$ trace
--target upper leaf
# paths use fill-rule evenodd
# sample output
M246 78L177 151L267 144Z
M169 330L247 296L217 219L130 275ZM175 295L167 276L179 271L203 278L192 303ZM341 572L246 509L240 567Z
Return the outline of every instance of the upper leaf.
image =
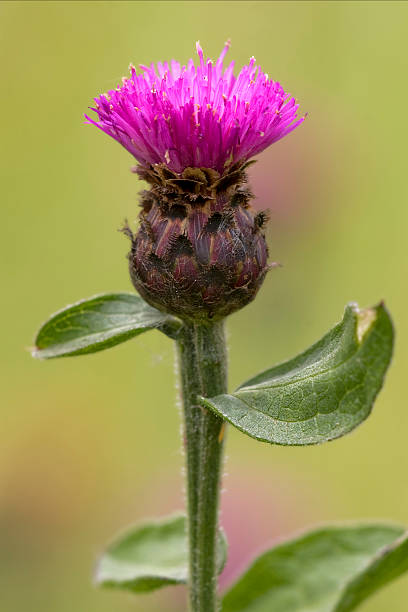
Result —
M383 383L384 376L392 355L393 331L391 320L383 304L360 312L355 305L348 305L343 320L318 342L305 352L285 363L268 370L248 381L232 394L225 394L210 398L201 398L202 403L243 432L261 441L285 445L303 445L314 444L340 437L355 428L369 415L375 398Z
M375 591L408 570L408 540L401 527L385 525L322 528L276 547L260 556L223 598L222 612L297 612L350 612Z
M97 584L101 586L125 589L134 592L145 592L157 589L167 585L184 584L188 581L188 551L186 529L186 520L184 516L173 516L162 521L147 524L132 528L116 540L108 549L101 558L97 567L95 579ZM218 568L219 574L225 565L227 553L227 545L224 533L221 530L218 541Z
M176 319L153 308L137 295L125 293L104 294L80 301L61 310L52 316L40 329L35 340L35 348L32 353L34 357L46 359L65 356L70 356L96 352L108 348L125 341L152 328L169 328L177 325Z

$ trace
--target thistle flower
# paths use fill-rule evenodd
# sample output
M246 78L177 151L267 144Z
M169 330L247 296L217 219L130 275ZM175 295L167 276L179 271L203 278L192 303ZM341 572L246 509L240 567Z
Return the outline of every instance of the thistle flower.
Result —
M247 179L245 170L251 158L296 128L304 119L297 117L298 103L283 90L280 84L269 79L255 63L254 58L234 77L234 61L224 70L223 62L229 47L228 41L215 64L210 60L205 61L201 47L197 42L198 66L191 60L183 67L177 62L153 64L149 67L141 66L141 75L131 65L131 77L122 79L122 86L96 98L97 122L86 116L87 120L122 144L137 160L136 172L151 185L150 190L142 192L140 228L135 236L127 226L125 230L133 242L129 257L131 278L136 288L147 301L159 309L188 318L199 319L226 316L252 300L260 286L268 269L266 244L263 229L266 219L265 213L255 214L250 205L252 195L246 184Z

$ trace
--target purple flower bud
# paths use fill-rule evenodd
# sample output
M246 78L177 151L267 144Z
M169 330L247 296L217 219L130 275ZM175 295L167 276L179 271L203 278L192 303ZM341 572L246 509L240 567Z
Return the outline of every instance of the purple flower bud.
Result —
M253 57L235 78L232 63L224 70L223 61L229 47L228 41L215 64L210 60L205 61L201 47L196 43L200 64L196 67L191 59L183 68L176 62L141 67L141 75L131 66L131 77L123 80L121 86L95 99L98 121L86 118L125 147L139 163L135 170L141 178L150 184L150 190L142 193L140 228L135 237L127 226L125 230L133 242L129 257L131 278L136 288L146 301L158 308L182 317L196 319L221 318L242 307L252 300L262 283L268 269L267 250L263 229L266 219L265 213L255 214L250 205L252 195L246 185L245 169L249 159L296 128L305 119L297 117L298 104L283 89L280 84L269 79L256 64Z
M148 170L139 168L138 173L152 185L150 191L143 192L140 230L135 236L126 228L132 240L132 247L129 259L131 278L136 288L146 301L160 309L187 318L200 319L221 318L244 306L254 297L262 282L268 268L266 242L261 228L265 220L263 213L254 214L249 204L252 195L245 186L245 169L241 167L221 176L214 170L202 168L186 168L182 174L173 173L165 165L157 165Z

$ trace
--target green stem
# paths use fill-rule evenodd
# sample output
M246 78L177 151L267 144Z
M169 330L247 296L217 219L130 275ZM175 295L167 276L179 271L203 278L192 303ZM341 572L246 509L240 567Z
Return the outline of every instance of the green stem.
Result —
M178 336L178 345L181 374L184 411L187 473L187 505L190 569L189 580L190 608L192 612L215 612L217 608L217 561L216 557L218 529L218 510L224 427L223 420L200 406L197 397L202 396L211 397L226 392L227 378L227 360L223 322L216 322L211 324L185 323Z

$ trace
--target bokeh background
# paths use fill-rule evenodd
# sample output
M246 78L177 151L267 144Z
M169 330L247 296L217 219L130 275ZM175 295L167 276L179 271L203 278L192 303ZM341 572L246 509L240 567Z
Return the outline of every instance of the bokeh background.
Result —
M171 341L154 331L112 350L87 357L40 363L31 359L27 351L40 321L64 305L99 292L131 290L125 257L129 245L117 230L126 216L132 223L137 217L137 193L143 186L129 170L133 162L128 153L93 127L84 125L83 116L95 95L116 85L130 64L193 56L197 38L211 57L217 56L226 38L233 39L230 54L240 67L253 54L264 69L297 97L309 118L299 129L261 155L251 174L259 208L271 208L270 253L283 267L271 272L256 302L229 320L231 388L258 371L300 352L340 319L348 300L367 306L385 297L398 331L394 363L371 418L350 436L324 446L299 449L263 445L230 430L221 517L230 541L230 560L222 580L224 585L231 581L254 554L276 540L320 523L382 518L408 525L407 440L408 417L406 394L408 351L406 104L407 97L407 2L54 2L13 2L0 3L1 102L2 252L1 416L2 426L0 457L2 610L40 612L153 612L183 609L183 588L137 598L116 592L100 592L91 585L91 571L99 552L117 530L148 515L160 516L183 507L180 436ZM363 612L407 612L408 582L405 577L362 606Z

